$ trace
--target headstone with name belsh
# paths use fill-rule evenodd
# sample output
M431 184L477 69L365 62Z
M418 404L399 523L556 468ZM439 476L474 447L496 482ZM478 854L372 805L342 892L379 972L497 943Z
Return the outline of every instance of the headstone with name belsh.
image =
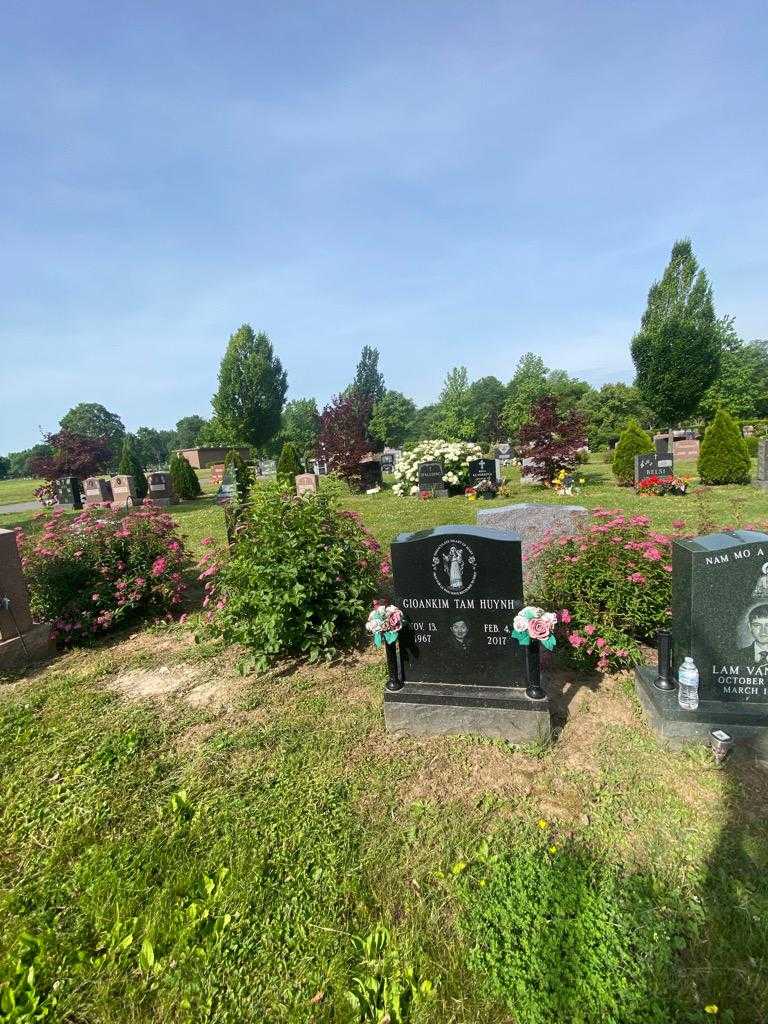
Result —
M758 448L756 486L768 490L768 438L763 438L759 443Z
M660 690L655 686L656 670L644 667L637 671L636 689L655 730L674 746L704 738L712 728L723 728L735 738L737 744L762 759L768 759L768 532L736 530L674 541L672 556L672 679L686 656L691 657L699 670L699 705L697 711L679 709L676 690Z
M635 484L654 476L663 477L672 475L674 468L674 462L671 454L660 455L656 453L644 453L635 456Z
M88 507L107 503L111 503L114 499L111 484L107 479L91 477L85 480L85 505Z
M488 480L494 484L498 484L497 463L495 459L485 458L470 460L468 464L468 472L469 482L471 486L475 486L482 480Z
M420 463L418 469L418 485L419 491L431 492L434 496L447 496L448 492L443 479L444 470L442 464L436 461Z
M359 465L360 473L361 489L366 491L381 486L383 480L381 462L377 459L363 460Z
M162 507L167 507L172 504L177 504L179 500L173 487L171 476L169 472L153 472L147 474L148 489L147 498L156 504Z
M64 477L56 480L54 485L57 505L74 509L82 509L83 505L82 501L80 480L75 477Z
M415 734L477 733L524 743L550 734L550 704L540 685L538 644L522 647L512 634L514 616L524 606L520 538L510 533L455 525L397 536L391 547L394 602L406 616L396 649L397 673L385 692L384 713L387 730Z

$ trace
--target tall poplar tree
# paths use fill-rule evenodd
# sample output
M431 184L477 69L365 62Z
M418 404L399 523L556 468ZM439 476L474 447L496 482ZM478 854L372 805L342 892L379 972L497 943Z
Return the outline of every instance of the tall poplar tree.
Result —
M704 394L719 375L724 324L716 319L711 286L705 271L698 266L690 240L684 239L675 243L662 279L651 286L640 330L632 340L631 351L636 370L636 385L644 402L657 418L659 425L672 425L685 420L695 413Z
M230 338L218 375L219 387L212 400L214 410L223 427L232 437L234 444L262 447L279 431L281 414L287 389L287 377L267 335L263 332L255 333L250 325L244 323Z
M348 391L352 395L357 395L367 399L370 408L384 397L385 385L383 374L379 371L379 350L366 344L362 350L353 382Z

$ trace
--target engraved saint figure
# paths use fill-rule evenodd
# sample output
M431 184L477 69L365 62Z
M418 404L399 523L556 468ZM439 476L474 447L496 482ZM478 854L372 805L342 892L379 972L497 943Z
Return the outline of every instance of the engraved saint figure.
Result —
M454 545L450 549L448 553L443 555L444 566L449 579L449 584L451 589L458 590L462 588L462 578L464 563L464 559L463 552Z

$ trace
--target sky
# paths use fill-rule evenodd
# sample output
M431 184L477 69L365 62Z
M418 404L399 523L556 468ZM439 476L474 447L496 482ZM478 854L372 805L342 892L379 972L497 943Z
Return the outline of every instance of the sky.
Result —
M363 344L376 345L387 384L423 404L434 400L450 367L465 364L472 380L492 373L506 383L526 350L594 384L633 378L629 347L653 280L660 277L675 238L689 237L713 284L717 312L733 314L742 338L768 337L768 21L764 2L512 2L220 1L103 2L4 0L0 40L0 453L30 447L78 401L98 401L121 416L127 428L168 427L192 412L208 417L218 366L229 336L243 321L268 333L289 377L289 398L315 396L320 406L349 383Z

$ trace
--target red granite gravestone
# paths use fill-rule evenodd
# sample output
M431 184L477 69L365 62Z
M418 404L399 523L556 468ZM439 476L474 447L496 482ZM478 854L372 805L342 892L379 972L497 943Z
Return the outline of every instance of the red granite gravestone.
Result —
M318 476L313 473L299 474L295 476L296 494L300 496L306 493L316 493L318 488Z
M30 610L28 589L24 578L14 530L0 529L0 671L16 670L31 662L45 658L52 652L49 623L34 624Z
M127 476L115 476L110 479L113 495L113 507L118 508L123 508L131 506L136 503L136 491L133 477L129 475Z
M98 478L90 477L85 480L85 506L89 507L113 502L113 494L111 485L109 481L103 478Z

